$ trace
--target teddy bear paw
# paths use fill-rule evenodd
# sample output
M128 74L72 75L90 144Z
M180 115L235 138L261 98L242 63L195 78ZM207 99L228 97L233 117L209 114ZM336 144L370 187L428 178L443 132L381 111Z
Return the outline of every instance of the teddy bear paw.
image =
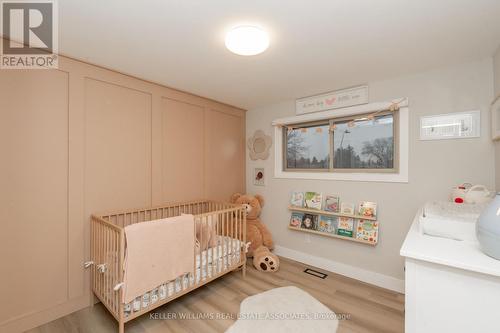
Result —
M278 270L279 264L279 258L271 254L270 255L266 255L258 259L254 264L257 269L264 272L273 272Z

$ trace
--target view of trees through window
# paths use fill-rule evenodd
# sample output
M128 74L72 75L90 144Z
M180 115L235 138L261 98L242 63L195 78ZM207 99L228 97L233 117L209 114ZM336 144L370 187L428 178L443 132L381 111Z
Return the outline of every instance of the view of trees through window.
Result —
M394 166L394 148L393 125L393 114L376 117L374 120L368 120L356 121L352 127L346 122L337 124L334 133L334 168L345 169L345 168L358 169L392 169Z
M304 129L295 129L287 131L287 141L286 162L287 168L302 169L329 169L330 148L329 139L329 124L315 126L307 127Z
M377 116L372 120L364 120L335 122L334 130L329 133L330 123L298 128L291 130L286 130L286 169L309 169L330 170L330 154L333 152L333 169L393 169L395 164L394 157L394 114L385 115ZM333 149L331 148L330 135L333 135Z

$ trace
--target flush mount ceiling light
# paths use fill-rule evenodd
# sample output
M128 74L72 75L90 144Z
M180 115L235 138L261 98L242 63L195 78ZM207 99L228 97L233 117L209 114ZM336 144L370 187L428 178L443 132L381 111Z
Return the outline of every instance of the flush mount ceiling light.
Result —
M255 26L247 25L242 25L233 28L226 34L225 43L227 49L236 54L246 56L250 56L259 54L265 51L269 45L269 38L267 33L263 30Z

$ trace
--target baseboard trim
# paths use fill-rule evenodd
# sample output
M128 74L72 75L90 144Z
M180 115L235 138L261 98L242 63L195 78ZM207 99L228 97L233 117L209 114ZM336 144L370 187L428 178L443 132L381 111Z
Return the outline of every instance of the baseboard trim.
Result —
M387 289L401 293L404 293L404 280L399 279L389 276L349 265L324 258L315 256L288 248L282 246L276 245L274 253L280 256L307 264L335 273L342 275Z

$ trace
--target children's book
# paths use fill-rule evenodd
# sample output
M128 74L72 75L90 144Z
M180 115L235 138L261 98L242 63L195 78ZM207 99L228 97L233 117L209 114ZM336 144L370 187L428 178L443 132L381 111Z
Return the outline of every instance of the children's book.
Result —
M294 191L293 193L292 191L290 202L291 206L298 207L303 207L304 205L304 194L305 193L301 192Z
M330 195L326 195L325 198L324 210L326 211L335 212L339 212L339 197L337 196Z
M377 243L378 239L378 221L360 220L357 227L356 238L362 240L367 241L373 243Z
M359 209L358 211L359 215L367 217L376 217L377 213L377 203L373 202L361 202L359 205Z
M339 221L337 230L337 234L343 236L349 237L353 237L354 221L352 218L344 217L339 217Z
M306 214L304 214L302 221L301 227L305 229L316 230L317 230L318 215Z
M327 233L335 233L335 217L325 216L321 215L319 219L318 230L319 231Z
M312 209L316 209L321 210L322 204L322 195L321 193L313 192L306 192L305 195L305 204L306 208Z
M345 202L342 202L341 205L341 213L346 214L354 215L354 204Z
M300 228L302 223L304 213L292 212L290 222L290 226Z

